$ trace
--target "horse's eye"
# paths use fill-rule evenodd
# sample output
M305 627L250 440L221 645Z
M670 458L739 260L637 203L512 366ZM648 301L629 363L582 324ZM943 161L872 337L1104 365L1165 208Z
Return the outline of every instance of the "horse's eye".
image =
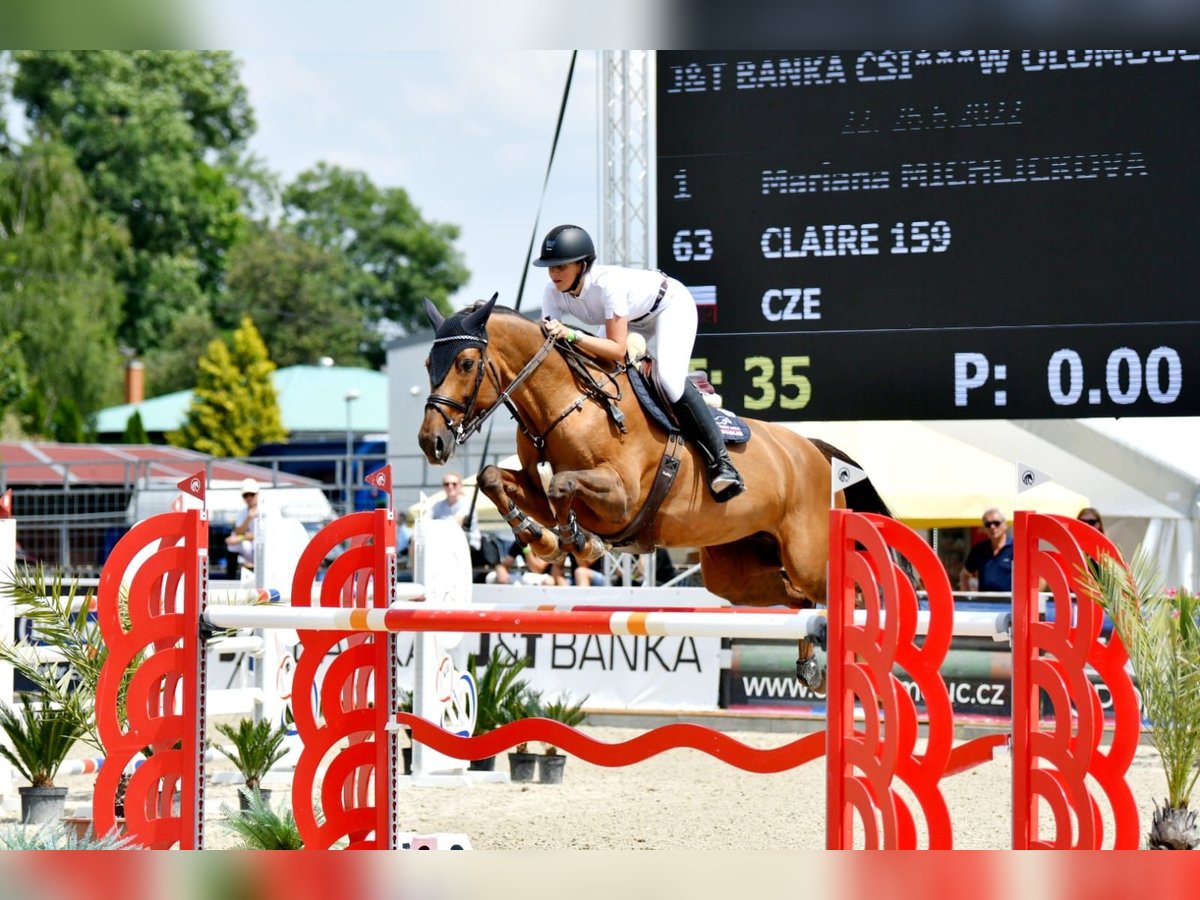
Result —
M464 373L468 373L472 371L475 362L474 359L468 358L460 358L459 365L460 370Z

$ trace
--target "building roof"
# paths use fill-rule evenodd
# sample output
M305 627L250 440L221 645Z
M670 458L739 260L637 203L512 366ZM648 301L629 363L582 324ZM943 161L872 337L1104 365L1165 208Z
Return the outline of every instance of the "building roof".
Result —
M271 376L278 395L283 427L291 434L345 432L349 428L357 433L386 432L388 425L388 395L387 378L384 373L364 368L321 366L293 366L274 371ZM185 420L193 396L190 390L160 395L135 404L124 404L101 410L97 415L97 435L122 435L133 411L140 411L143 426L148 433L164 433L179 428ZM358 391L358 399L348 404L345 396L351 391Z
M0 483L8 487L42 485L117 485L162 483L172 485L201 469L207 469L210 485L239 484L244 478L255 478L265 486L315 486L321 484L312 479L238 461L216 458L189 449L151 445L71 444L24 442L0 442Z

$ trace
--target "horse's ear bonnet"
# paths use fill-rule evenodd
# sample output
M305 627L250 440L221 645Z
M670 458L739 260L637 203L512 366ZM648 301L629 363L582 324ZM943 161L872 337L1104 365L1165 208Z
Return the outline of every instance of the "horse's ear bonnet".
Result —
M488 341L486 329L486 323L498 298L498 292L487 302L461 311L444 319L430 301L426 300L426 311L437 332L430 355L430 383L435 389L444 381L460 351L469 346L485 347Z

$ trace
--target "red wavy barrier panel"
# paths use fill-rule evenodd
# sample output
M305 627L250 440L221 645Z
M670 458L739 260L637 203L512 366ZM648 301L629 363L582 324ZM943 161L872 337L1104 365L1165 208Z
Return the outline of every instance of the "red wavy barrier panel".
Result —
M122 772L138 752L153 751L128 782L124 799L126 832L139 844L153 848L199 849L201 836L191 823L203 815L200 786L203 778L204 718L197 627L207 576L207 519L201 510L161 514L137 524L117 543L102 571L97 600L98 621L108 655L97 684L96 711L98 730L105 749L105 764L98 773L93 794L94 831L106 835L117 823L116 797ZM172 812L175 793L181 795L179 812Z
M1014 657L1013 724L1013 848L1136 849L1140 841L1139 815L1126 776L1139 740L1141 721L1137 695L1125 666L1128 656L1117 635L1102 639L1103 611L1088 598L1082 579L1090 560L1106 554L1120 560L1119 550L1095 528L1065 517L1017 512L1014 564L1014 653L1023 655L1020 666ZM1113 726L1107 750L1102 745L1106 722L1099 691L1086 672L1089 666L1098 674L1112 699ZM1038 621L1038 590L1050 590L1055 606L1054 622ZM1107 802L1115 824L1111 842L1106 841L1101 810ZM1038 809L1044 805L1051 812L1050 837L1043 836ZM1043 695L1052 703L1053 722L1043 722L1039 712Z
M303 646L293 677L293 710L297 731L303 745L293 780L293 811L306 849L326 849L345 837L351 849L391 847L396 826L390 814L397 770L393 742L387 739L388 710L396 706L394 676L388 665L388 647L393 635L303 630L297 633ZM292 587L292 606L387 608L395 578L395 518L389 509L347 515L326 526L313 538L299 561ZM343 541L351 544L329 567L322 581L316 581L326 557ZM341 643L342 649L325 671L321 671L329 651Z
M519 744L535 741L549 744L589 763L609 767L622 767L638 763L668 750L686 748L698 750L742 770L764 774L786 771L820 757L825 753L825 732L811 733L781 747L766 749L753 748L714 730L690 723L671 724L653 729L627 741L611 744L598 741L560 722L542 718L530 718L511 723L477 737L460 737L410 713L397 713L394 720L411 729L413 739L451 757L468 760L494 756Z
M880 516L833 509L830 518L828 673L828 726L831 737L827 770L827 847L840 850L852 845L855 813L868 848L916 849L918 841L917 812L923 817L929 850L953 847L949 812L939 784L952 765L953 717L949 695L939 672L953 633L953 600L945 570L930 547L913 531L895 520ZM924 752L916 752L918 735L916 702L892 671L899 664L917 684L925 700L928 719L928 735ZM918 604L913 581L897 559L897 553L917 573L928 593L930 623L923 643L916 642ZM856 603L866 610L866 622L860 626L854 624ZM856 706L863 711L864 729L856 733L854 721ZM894 786L897 780L907 787L913 803ZM957 766L972 755L964 750L954 759Z

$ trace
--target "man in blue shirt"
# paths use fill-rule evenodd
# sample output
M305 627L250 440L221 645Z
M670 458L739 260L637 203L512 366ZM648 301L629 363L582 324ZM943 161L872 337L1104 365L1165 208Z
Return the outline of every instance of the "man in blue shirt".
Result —
M977 591L1012 592L1013 544L1007 529L1006 517L998 509L992 508L983 513L982 523L988 537L974 545L968 555L959 578L960 591L971 590L970 579L977 579Z

